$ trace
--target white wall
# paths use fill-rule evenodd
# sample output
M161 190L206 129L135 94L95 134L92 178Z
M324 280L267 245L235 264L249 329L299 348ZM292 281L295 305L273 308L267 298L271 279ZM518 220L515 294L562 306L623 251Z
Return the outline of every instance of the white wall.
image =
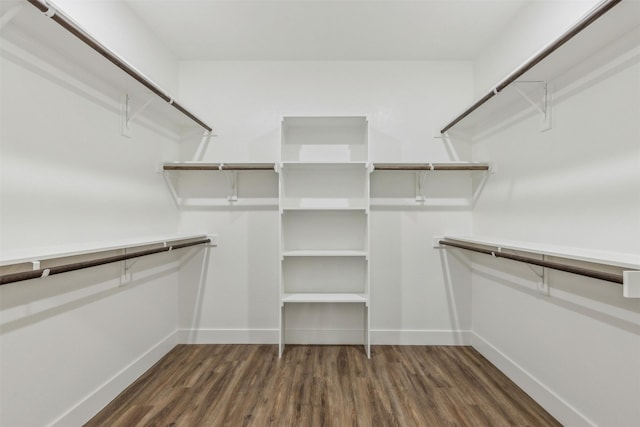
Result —
M473 142L474 159L492 160L497 171L488 183L473 212L473 231L475 235L544 243L603 251L640 255L640 54L637 48L601 64L563 93L556 94L553 106L553 128L546 132L538 132L538 117L532 115L495 129ZM619 285L559 272L549 272L549 296L537 292L539 279L529 267L478 255L473 257L472 329L475 335L474 346L517 382L565 425L632 426L639 421L640 374L636 368L640 357L640 300L624 299ZM544 28L551 16L534 15L529 25Z
M183 62L180 69L180 96L195 109L208 112L206 118L214 124L217 135L202 152L195 144L183 144L182 160L273 162L279 160L280 120L286 115L363 115L368 117L370 129L370 161L445 161L451 158L441 140L433 138L434 130L472 97L472 68L468 62L417 62ZM214 249L208 267L210 277L197 288L201 272L198 263L181 271L182 282L191 284L181 290L181 328L185 329L185 339L200 342L277 342L278 314L278 241L277 174L241 175L239 205L233 208L211 207L205 196L213 196L225 204L225 177L211 173L182 173L179 178L181 196L188 199L181 212L180 231L189 232L204 228L219 235L219 247ZM407 179L375 176L372 192L379 196L400 198L408 192L414 200L413 207L397 209L377 207L372 210L371 258L372 274L371 287L372 339L374 343L460 343L460 335L454 331L469 329L469 280L446 281L443 277L440 253L431 248L431 236L451 232L470 232L470 211L450 206L435 208L415 208L414 178ZM302 330L325 330L327 343L337 339L339 333L362 328L362 317L356 312L304 307L315 312L306 318L333 318L332 322L300 321L290 325L291 339ZM456 196L467 197L471 190L470 180L454 174L431 178L428 190L430 196L452 198L443 188L450 188ZM272 199L272 206L255 207L259 198ZM454 259L452 268L454 276L463 272ZM389 186L389 180L395 180L397 187ZM469 151L458 153L463 159ZM336 329L334 336L327 329Z
M174 54L163 45L154 33L150 31L144 23L124 2L109 0L57 0L49 2L56 5L68 16L78 23L90 34L112 51L125 60L174 97L177 97L178 74L178 61Z
M556 39L579 18L601 1L599 0L572 0L568 1L548 0L535 0L526 5L497 36L494 40L487 44L486 48L476 59L474 63L474 90L476 98L482 96L490 91L509 73L514 70L552 41Z
M161 176L156 173L157 164L178 157L178 146L162 132L157 132L138 122L133 123L132 139L120 136L120 117L116 108L82 83L30 55L38 52L20 50L20 45L3 42L0 61L2 95L0 107L0 247L3 259L16 252L33 253L44 247L54 248L176 233L177 211ZM132 268L134 280L127 286L120 286L120 263L34 280L3 285L0 289L0 423L4 426L26 426L47 425L57 420L59 425L81 425L176 344L179 254L165 254L139 260ZM12 32L12 23L3 30L3 38Z

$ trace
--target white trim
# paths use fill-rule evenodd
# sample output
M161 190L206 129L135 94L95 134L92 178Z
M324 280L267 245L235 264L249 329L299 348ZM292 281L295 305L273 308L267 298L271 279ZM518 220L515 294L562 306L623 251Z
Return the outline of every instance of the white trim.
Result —
M467 330L399 330L371 329L371 335L372 345L467 345L471 344L470 336L471 332Z
M272 329L179 329L177 332L179 344L278 344L279 331L276 327ZM471 332L467 330L396 330L379 329L371 331L371 345L472 345ZM363 334L362 329L297 329L287 328L286 344L362 344Z
M278 344L279 329L275 328L273 329L180 329L177 331L179 344Z
M494 365L503 373L521 388L563 425L578 427L581 426L587 426L591 427L596 425L576 409L524 369L495 347L475 332L471 332L471 343L474 348Z
M121 370L111 378L48 425L51 426L61 426L82 425L88 421L124 390L170 351L178 343L177 338L177 333L174 331L167 336Z
M285 332L285 344L310 345L365 345L364 337L365 331L362 329L316 329L294 328L287 328Z

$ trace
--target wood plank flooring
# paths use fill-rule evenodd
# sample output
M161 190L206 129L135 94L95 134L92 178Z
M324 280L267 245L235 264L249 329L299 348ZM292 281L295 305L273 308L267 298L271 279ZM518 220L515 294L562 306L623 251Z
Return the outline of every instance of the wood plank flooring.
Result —
M85 425L94 426L374 426L560 426L558 422L512 382L471 347L449 346L372 346L372 359L367 359L361 346L287 346L283 359L278 359L276 345L178 345Z

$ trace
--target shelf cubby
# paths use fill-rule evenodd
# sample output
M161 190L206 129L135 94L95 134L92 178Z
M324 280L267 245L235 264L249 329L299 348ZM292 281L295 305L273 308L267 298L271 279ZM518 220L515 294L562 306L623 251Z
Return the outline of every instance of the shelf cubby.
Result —
M368 156L367 149L367 122L365 117L287 117L283 120L282 129L282 161L366 161Z
M284 211L283 216L282 238L283 244L283 254L306 251L346 251L362 253L366 254L367 242L367 218L363 211L328 211L303 210L299 211Z
M283 293L357 293L364 294L366 290L367 262L364 257L319 256L309 256L307 257L287 257L282 261L283 279Z

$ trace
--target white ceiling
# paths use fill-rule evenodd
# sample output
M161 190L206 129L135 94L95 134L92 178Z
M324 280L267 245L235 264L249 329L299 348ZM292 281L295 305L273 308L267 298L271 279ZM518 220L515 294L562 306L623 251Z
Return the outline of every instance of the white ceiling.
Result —
M179 59L186 60L465 60L474 59L500 32L514 15L531 0L324 0L127 0L129 6Z

